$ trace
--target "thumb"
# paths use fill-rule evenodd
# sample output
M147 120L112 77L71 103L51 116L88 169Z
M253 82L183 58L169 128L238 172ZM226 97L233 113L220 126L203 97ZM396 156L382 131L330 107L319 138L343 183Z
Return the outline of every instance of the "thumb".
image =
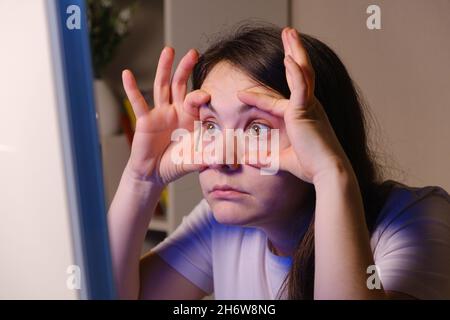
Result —
M261 169L261 174L265 175L269 175L276 174L280 168L280 161L278 152L272 152L268 150L264 150L258 149L260 150L245 150L240 160L240 163Z
M161 158L160 174L167 183L178 179L191 172L198 171L206 167L206 165L203 161L201 155L198 154L197 141L199 135L198 128L196 131L192 132L185 129L179 128L172 133L171 139L172 141L164 153L162 159Z

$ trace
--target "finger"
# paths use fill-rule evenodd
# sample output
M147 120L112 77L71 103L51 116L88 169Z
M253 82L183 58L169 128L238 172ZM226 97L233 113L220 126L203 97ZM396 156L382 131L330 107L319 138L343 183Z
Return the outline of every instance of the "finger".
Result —
M288 36L288 32L292 29L288 27L287 27L282 30L282 40L285 56L288 55L292 55L292 52L289 43Z
M193 172L198 171L200 171L207 168L208 166L208 164L204 163L199 163L201 164L196 163L192 163L186 164L182 163L184 164L181 164L181 170L183 173L183 175Z
M299 178L305 182L312 183L312 180L308 177L308 173L307 173L299 160L299 158L296 154L293 147L291 146L281 151L280 156L280 160L279 167L280 171L288 172Z
M200 117L199 116L199 108L200 106L209 102L211 98L210 94L203 90L199 89L194 91L193 91L186 95L183 106L184 106L184 111L196 118Z
M291 55L292 57L292 54L289 43L288 37L288 33L290 29L290 28L287 27L282 30L282 35L281 33L282 38L282 42L284 50L285 58L287 55ZM290 76L287 72L286 75L286 79L288 83L288 86L291 87L292 85L292 81Z
M162 51L159 60L155 77L154 85L153 89L154 93L154 101L155 107L159 107L164 106L170 104L170 81L171 73L174 57L174 52L173 48L169 47L165 47Z
M132 106L134 114L138 118L144 115L149 111L148 106L137 85L135 78L130 70L124 70L122 73L122 80L124 89L129 100Z
M280 153L280 157L279 166L281 171L288 171L288 172L292 171L291 169L292 165L290 164L292 161L292 157L295 156L292 146L291 146L286 149L282 150Z
M201 134L201 130L197 130L190 133L190 139L189 143L190 151L190 155L186 159L181 165L182 170L185 174L196 171L199 171L207 167L209 165L204 160L203 148L199 147L199 138Z
M315 78L315 74L308 54L298 33L296 29L291 29L288 33L289 45L291 49L293 59L301 68L304 72L306 77L307 84L310 91L309 93L314 93Z
M240 158L240 163L252 166L258 168L266 167L270 166L270 160L272 156L272 153L268 150L267 149L263 150L258 147L259 148L253 149L246 148L242 153L241 160Z
M290 76L292 81L290 88L291 94L290 98L290 102L293 106L298 107L306 107L308 104L308 86L307 84L301 68L293 59L289 54L284 61L286 68L287 72Z
M169 182L174 181L188 173L201 170L207 166L203 161L201 153L199 155L195 148L195 132L185 132L175 140L173 140L162 157L161 162L162 163L169 165L170 169L160 171L163 180ZM166 173L164 177L163 172Z
M241 163L257 168L267 168L275 166L279 171L289 172L295 175L295 168L298 167L298 161L296 157L292 147L287 148L278 152L278 155L273 153L262 153L259 151L253 151L247 152L243 155L241 159ZM278 160L275 160L274 157L278 157Z
M172 98L174 103L178 103L182 104L186 95L187 87L187 83L190 75L198 59L198 54L195 49L191 49L181 60L175 72L174 76L172 80Z
M239 100L248 105L253 106L279 117L283 117L286 109L288 105L288 100L275 97L266 94L247 91L244 90L237 93Z

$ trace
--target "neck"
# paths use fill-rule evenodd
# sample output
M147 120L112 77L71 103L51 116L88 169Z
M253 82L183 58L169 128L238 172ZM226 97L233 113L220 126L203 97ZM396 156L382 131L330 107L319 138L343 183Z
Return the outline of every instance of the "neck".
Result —
M309 225L312 214L312 208L308 208L295 213L294 217L299 217L295 220L292 218L277 223L272 222L268 225L260 228L267 234L269 248L273 253L279 256L292 256L298 244L298 243L305 233Z

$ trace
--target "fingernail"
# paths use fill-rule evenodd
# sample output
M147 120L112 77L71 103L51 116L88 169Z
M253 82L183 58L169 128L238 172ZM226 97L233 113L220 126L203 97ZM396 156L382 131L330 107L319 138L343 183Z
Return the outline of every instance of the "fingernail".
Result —
M128 69L124 69L122 72L122 76L123 76L128 73L128 74L132 74L130 70Z
M194 49L190 49L189 54L192 55L197 55L197 53L198 53L196 49L192 48Z
M293 39L297 39L297 33L296 29L291 29L290 32L290 34Z
M163 50L165 54L168 54L172 49L173 48L169 46L165 46Z

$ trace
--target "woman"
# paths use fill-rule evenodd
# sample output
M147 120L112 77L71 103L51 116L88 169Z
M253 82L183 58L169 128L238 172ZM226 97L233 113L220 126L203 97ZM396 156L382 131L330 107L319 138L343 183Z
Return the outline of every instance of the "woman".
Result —
M355 88L344 66L334 52L320 41L290 28L279 29L271 26L243 26L234 34L213 44L201 57L193 49L184 56L170 81L174 52L170 47L162 51L154 83L154 109L149 110L130 71L123 72L124 87L138 120L130 158L109 212L109 223L115 279L120 298L167 299L197 299L212 293L219 299L373 299L396 298L450 298L450 222L448 193L437 187L413 188L391 181L381 182L367 145L363 110ZM273 175L261 175L262 162L239 161L235 155L233 163L207 162L175 163L171 155L176 145L170 138L175 129L184 128L193 134L195 121L201 121L203 130L210 133L223 132L227 129L241 129L249 136L270 135L271 129L279 129L279 172ZM204 198L173 234L141 259L140 254L148 225L162 189L170 182L191 171L198 171ZM187 94L187 81L192 72L193 91Z

